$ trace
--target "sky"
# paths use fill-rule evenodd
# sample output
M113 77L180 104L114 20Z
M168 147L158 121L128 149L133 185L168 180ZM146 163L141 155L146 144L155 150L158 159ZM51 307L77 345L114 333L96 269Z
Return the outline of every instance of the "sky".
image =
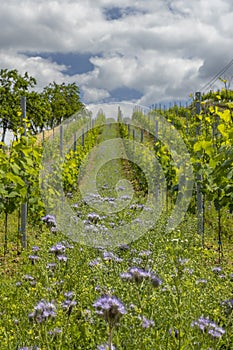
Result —
M233 59L233 0L120 0L116 1L108 0L1 0L0 17L0 68L16 69L21 73L27 72L37 79L37 89L42 90L45 86L54 81L58 83L77 83L81 93L81 99L87 106L103 103L129 102L148 107L158 103L167 103L171 101L188 101L190 93L200 90ZM221 77L227 79L227 83L233 87L233 68L232 66ZM213 89L225 86L218 80L206 88Z

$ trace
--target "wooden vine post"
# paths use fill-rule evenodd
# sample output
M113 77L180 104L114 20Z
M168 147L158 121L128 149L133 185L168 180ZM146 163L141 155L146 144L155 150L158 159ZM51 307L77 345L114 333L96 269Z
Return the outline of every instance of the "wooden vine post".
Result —
M27 202L25 199L25 202L21 204L21 239L22 247L25 248L27 247L27 234L26 230L27 216ZM21 108L22 112L21 117L21 125L23 125L24 129L24 136L26 136L26 98L27 97L23 96L21 98ZM23 157L24 157L23 153L22 156Z
M202 244L204 247L204 203L202 189L202 175L200 174L200 170L198 170L196 175L196 179L197 183L196 183L197 213L197 231L202 237ZM196 109L196 113L198 116L201 112L201 95L200 91L195 93ZM197 136L201 134L201 124L200 124L197 129Z

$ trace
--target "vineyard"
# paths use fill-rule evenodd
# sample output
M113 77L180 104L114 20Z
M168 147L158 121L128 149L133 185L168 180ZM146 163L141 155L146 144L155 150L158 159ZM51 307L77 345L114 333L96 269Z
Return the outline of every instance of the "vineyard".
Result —
M107 116L101 110L94 119L84 108L63 121L59 117L48 137L42 137L33 132L28 120L23 120L24 126L16 130L17 137L8 148L2 141L0 149L0 292L0 349L18 350L29 349L48 350L89 349L188 350L233 349L233 238L232 234L233 212L233 92L224 90L201 96L197 94L190 105L185 107L175 105L166 109L152 108L146 112L135 106L130 117L123 114L120 107L114 115Z

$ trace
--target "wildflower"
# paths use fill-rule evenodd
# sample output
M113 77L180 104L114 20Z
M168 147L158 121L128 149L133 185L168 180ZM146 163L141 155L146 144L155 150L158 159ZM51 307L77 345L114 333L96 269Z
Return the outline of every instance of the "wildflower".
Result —
M151 284L152 282L153 287L158 287L162 284L162 280L156 275L152 275L151 280Z
M36 252L40 250L41 249L37 246L33 246L32 249L33 252Z
M18 349L20 350L40 350L40 348L36 346L31 346L33 347L24 347Z
M48 334L54 337L62 333L62 330L58 328L54 328L54 329L49 331Z
M95 224L100 221L100 216L98 214L94 213L89 213L88 216L88 220L94 223Z
M61 305L64 310L66 310L67 314L70 315L74 306L76 306L77 302L73 300L69 299L66 299Z
M213 269L212 267L212 272L217 273L215 274L219 274L222 270L222 268L220 267L214 267Z
M53 270L55 269L57 264L55 263L48 263L46 266L47 269L51 271L55 271Z
M119 247L119 249L125 251L125 250L129 250L131 248L126 244L121 244Z
M118 299L114 296L104 295L99 298L93 305L96 309L96 313L112 326L118 322L122 315L123 316L126 312L126 310L124 304Z
M29 255L28 257L29 261L30 259L33 265L34 265L36 261L37 261L41 258L39 256L35 255Z
M196 279L196 284L203 283L204 284L208 282L206 279L198 279L197 281Z
M224 306L225 310L225 313L227 316L231 314L233 310L233 299L228 299L230 300L226 300L220 303Z
M174 338L178 338L179 332L177 329L173 329L171 328L170 327L169 332L170 335L176 337Z
M109 344L105 343L107 344L104 344L97 346L97 350L110 350L109 348ZM116 347L112 345L111 346L111 350L117 350L116 349Z
M111 252L105 251L103 253L103 259L105 260L118 262L122 262L123 260L123 259L118 257Z
M139 254L139 256L146 256L147 257L153 253L149 250L144 250L146 251L141 251Z
M123 195L119 197L121 198L119 199L124 200L131 200L131 197L128 195Z
M66 262L68 258L66 256L62 255L57 255L58 260L61 262Z
M57 225L56 221L54 216L52 215L47 214L46 216L42 217L42 221L46 223L49 228L56 227Z
M76 306L77 302L73 300L74 296L74 293L71 291L67 292L65 292L64 295L66 298L66 300L61 304L62 308L66 310L68 315L70 315L74 306Z
M130 268L129 271L120 275L122 279L127 280L134 280L137 284L142 282L145 278L147 278L151 277L151 273L141 268L135 267L132 268Z
M92 267L96 266L101 265L101 260L99 257L95 259L90 261L89 264L90 267Z
M30 281L34 281L34 278L30 275L26 274L24 277L24 279Z
M148 319L144 316L139 316L138 318L142 320L142 327L145 328L153 327L155 324L153 320L150 320Z
M42 299L34 308L34 312L30 313L29 315L29 319L31 320L35 320L35 321L40 323L44 321L46 321L50 318L54 318L56 315L56 306L51 302L45 301L47 300Z
M54 255L59 255L64 253L66 249L65 245L59 242L60 243L58 243L50 248L49 252L56 254Z
M226 331L208 318L201 317L197 320L192 322L191 325L192 327L197 326L201 331L205 332L205 331L209 334L214 337L221 337L225 332Z
M136 257L132 259L132 264L138 265L142 264L143 260L141 258L137 257Z

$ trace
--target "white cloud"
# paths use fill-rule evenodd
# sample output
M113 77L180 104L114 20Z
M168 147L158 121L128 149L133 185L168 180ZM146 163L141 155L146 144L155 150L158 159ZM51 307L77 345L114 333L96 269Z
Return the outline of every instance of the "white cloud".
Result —
M188 0L136 0L113 0L90 0L86 1L70 0L2 0L0 16L0 67L7 68L16 68L22 72L27 71L37 79L40 87L44 86L53 81L76 81L83 91L86 102L97 101L110 96L110 91L125 86L143 93L143 97L138 101L148 105L160 100L185 98L194 89L198 89L203 85L232 58L231 49L233 42L233 2L229 0ZM40 52L69 52L90 53L92 56L90 60L94 67L93 71L69 77L65 66L39 57ZM123 16L117 20L111 21L106 19L105 11L114 7L124 7ZM37 53L38 57L30 58L30 52ZM233 75L229 71L225 74Z
M97 102L104 99L105 98L109 97L110 95L107 90L94 88L88 88L85 86L83 86L84 98L87 103L92 102Z

